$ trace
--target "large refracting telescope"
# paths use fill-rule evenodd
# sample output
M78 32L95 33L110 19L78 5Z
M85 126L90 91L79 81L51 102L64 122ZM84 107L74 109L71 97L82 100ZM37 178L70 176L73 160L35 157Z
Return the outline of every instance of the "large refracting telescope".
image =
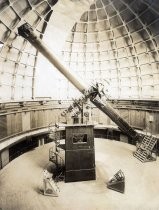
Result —
M110 106L108 102L104 102L96 95L94 95L93 88L88 89L86 85L73 73L63 64L57 56L52 53L44 42L39 38L38 37L32 28L26 23L24 24L18 28L18 33L31 43L31 44L49 60L52 65L56 67L56 69L60 71L83 95L84 93L85 98L89 98L92 103L103 112L108 116L109 116L112 121L116 123L120 130L132 138L134 143L139 140L140 136L121 116Z

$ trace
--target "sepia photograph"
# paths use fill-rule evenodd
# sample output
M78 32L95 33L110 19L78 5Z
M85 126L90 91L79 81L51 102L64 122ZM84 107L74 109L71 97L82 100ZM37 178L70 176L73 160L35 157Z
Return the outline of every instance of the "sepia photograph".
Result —
M159 0L0 0L0 210L159 210Z

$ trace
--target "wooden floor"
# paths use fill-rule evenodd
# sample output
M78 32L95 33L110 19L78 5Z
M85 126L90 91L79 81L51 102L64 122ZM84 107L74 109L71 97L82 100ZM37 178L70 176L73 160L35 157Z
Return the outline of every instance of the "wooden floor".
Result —
M114 141L110 141L102 139L95 139L96 157L96 167L97 181L91 181L71 183L65 183L63 182L59 183L60 190L58 198L44 196L38 192L42 188L43 169L48 167L49 163L48 158L48 149L52 146L50 144L40 147L25 154L14 160L8 165L0 171L0 209L5 210L53 210L51 209L60 210L159 210L159 158L157 161L149 163L142 163L133 157L132 152L135 151L135 147L124 143ZM125 175L126 182L125 189L125 193L123 194L107 189L106 182L121 168Z

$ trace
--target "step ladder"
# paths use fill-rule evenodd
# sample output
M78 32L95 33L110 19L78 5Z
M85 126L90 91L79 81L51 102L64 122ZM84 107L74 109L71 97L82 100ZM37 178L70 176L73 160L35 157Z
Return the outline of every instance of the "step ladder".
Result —
M113 176L112 180L111 178L107 184L107 188L113 190L118 191L116 192L124 193L125 189L125 178L124 173L120 170Z
M135 153L133 154L134 156L135 157L142 162L146 162L156 160L156 158L152 157L152 151L157 141L157 138L152 136L144 136L143 141L142 139L141 145L140 143L138 147L137 145L137 149Z
M53 180L52 175L51 173L46 170L44 170L43 173L43 194L46 196L58 197L58 192L60 192L60 190L56 182Z

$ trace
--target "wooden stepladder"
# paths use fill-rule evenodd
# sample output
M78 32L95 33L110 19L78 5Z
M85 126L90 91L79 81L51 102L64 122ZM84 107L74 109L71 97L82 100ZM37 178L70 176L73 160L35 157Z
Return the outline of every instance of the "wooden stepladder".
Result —
M134 157L135 157L142 162L146 162L151 161L157 160L155 159L157 158L152 156L152 152L156 143L157 143L157 138L156 138L152 136L144 136L143 140L142 141L137 147L137 149L135 153L134 152Z
M57 197L58 197L58 193L56 193L60 190L59 189L57 185L52 178L52 174L47 171L48 170L44 170L43 173L43 179L44 195L48 196Z
M107 188L113 190L118 191L116 192L124 193L125 189L125 177L123 172L121 171L123 170L119 170L113 177L112 180L111 178L107 184Z

